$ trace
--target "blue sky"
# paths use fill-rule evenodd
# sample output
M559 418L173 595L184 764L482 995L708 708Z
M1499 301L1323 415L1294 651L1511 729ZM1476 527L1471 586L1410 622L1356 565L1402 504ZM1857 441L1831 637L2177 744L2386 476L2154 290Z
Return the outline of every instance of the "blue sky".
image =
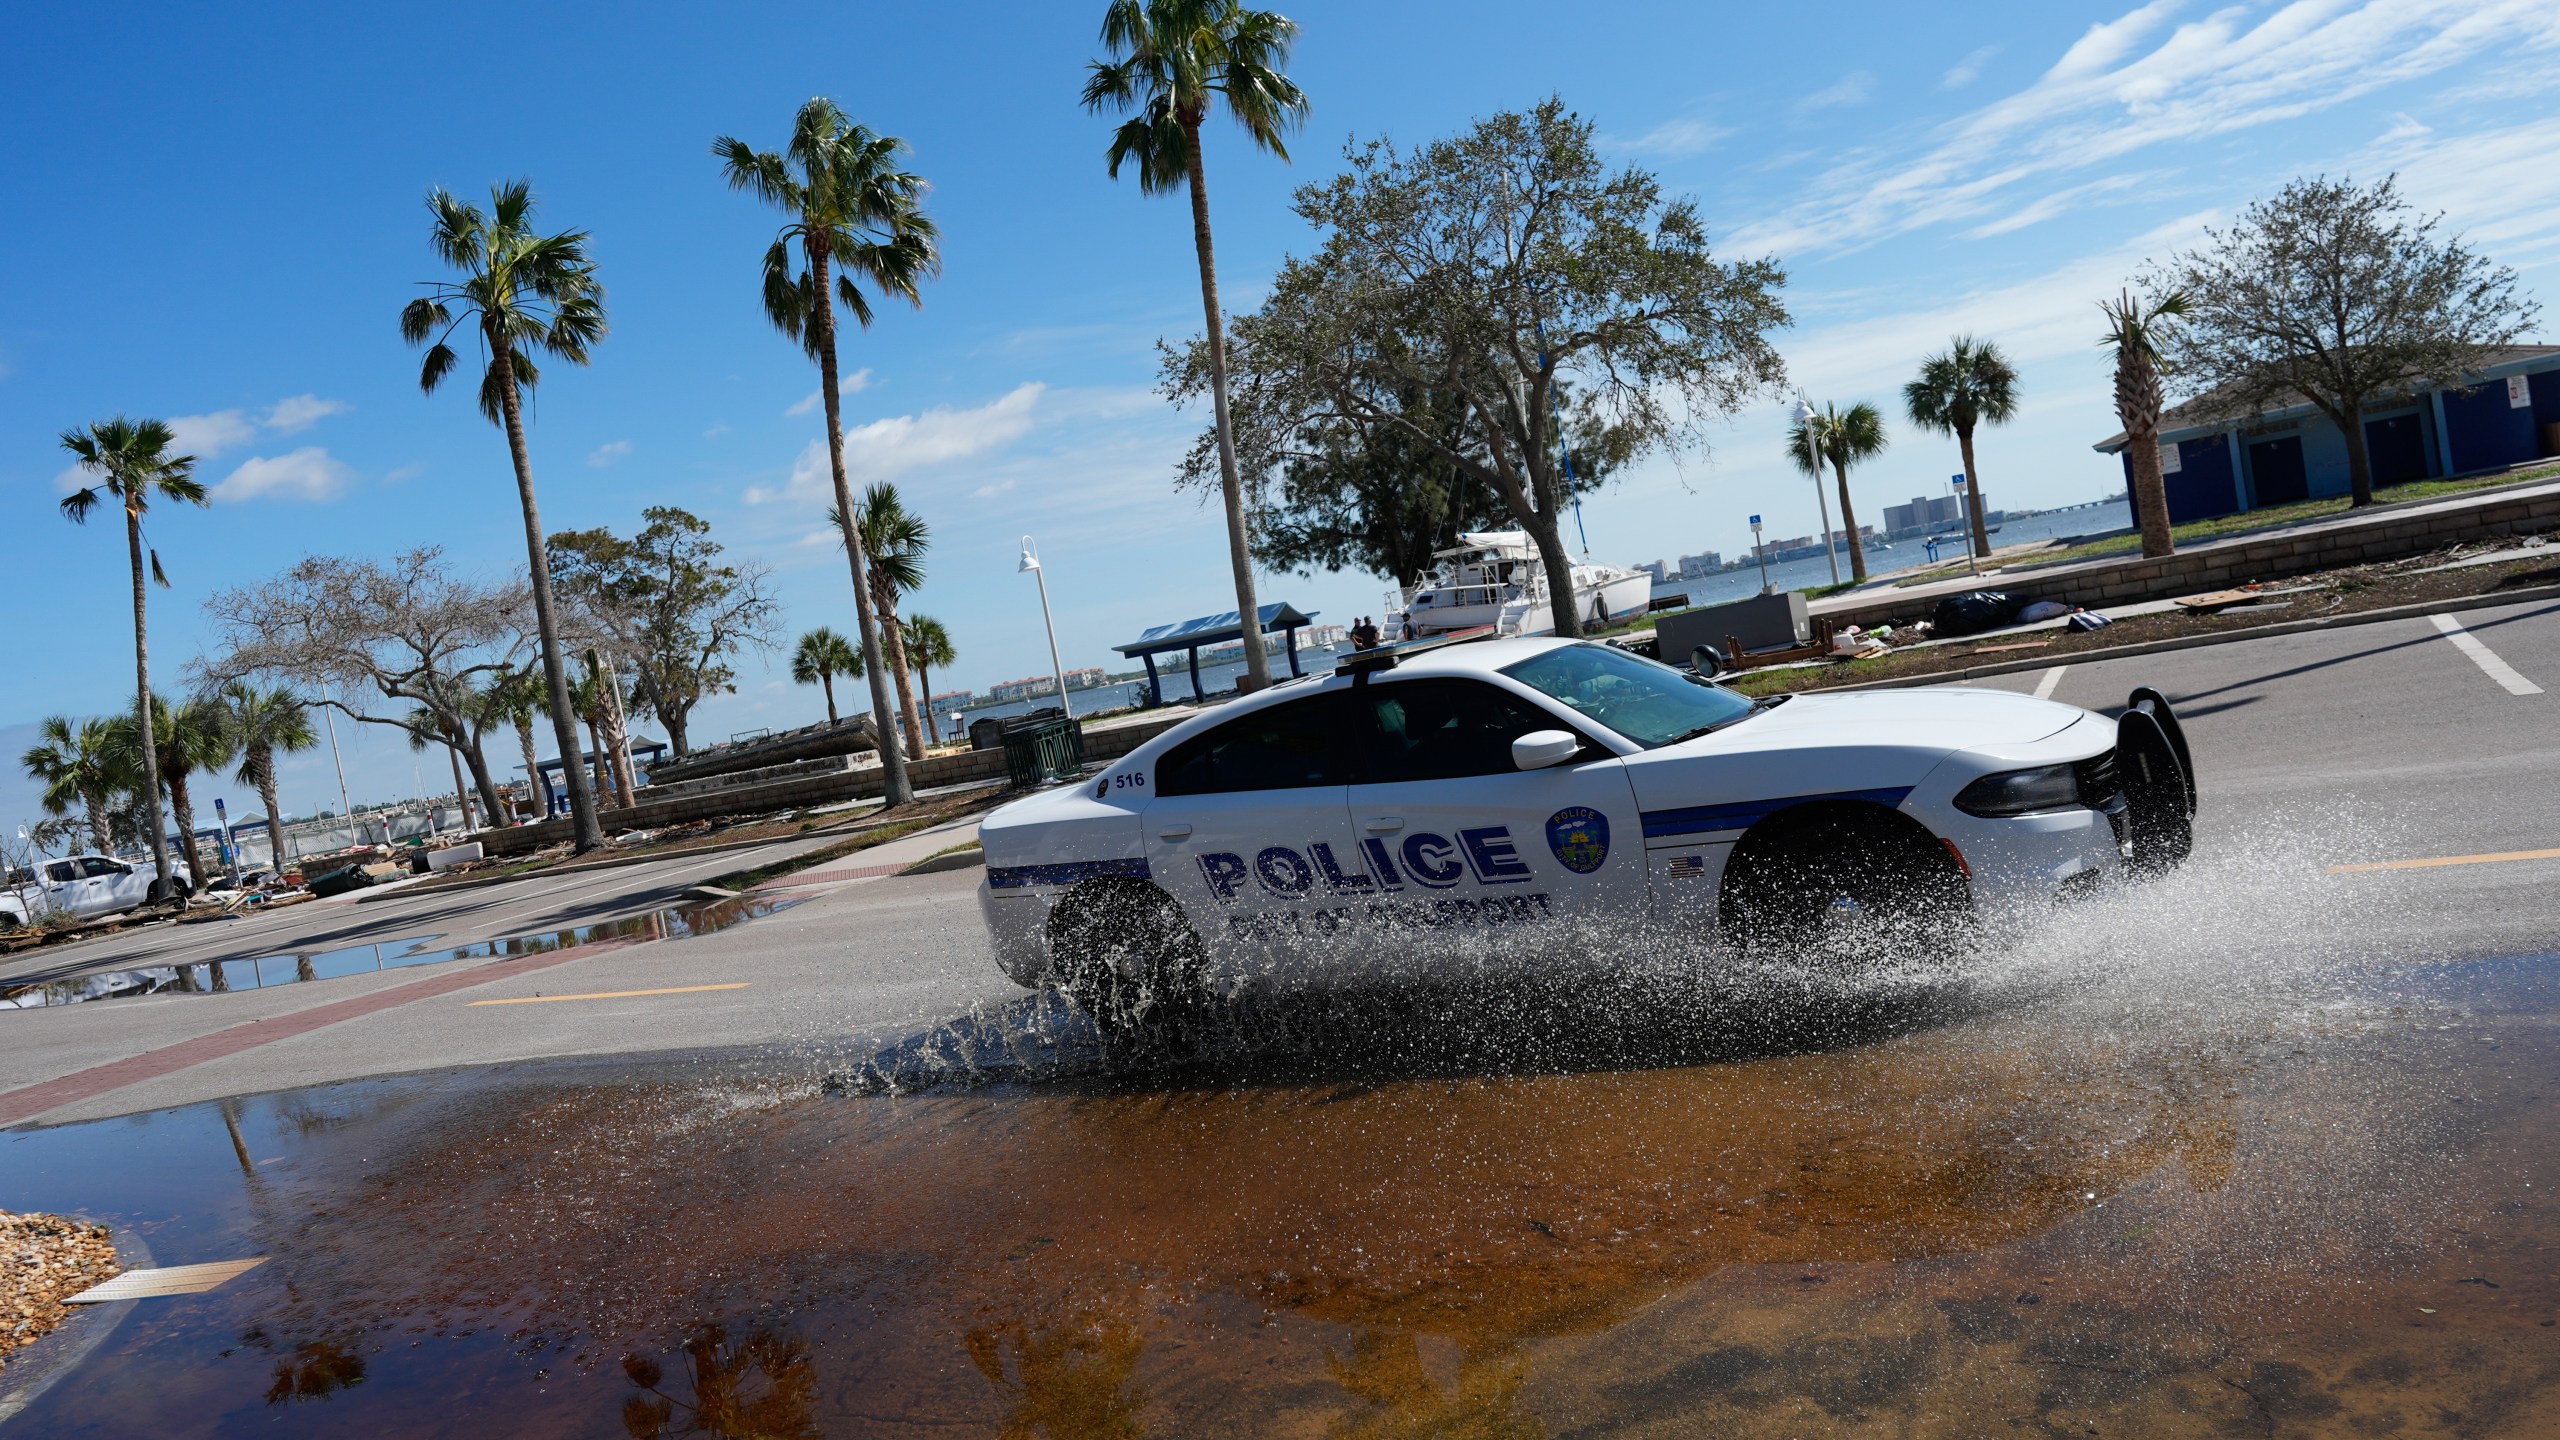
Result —
M928 585L910 604L947 622L963 656L948 680L976 686L1045 669L1035 597L1012 563L1021 533L1039 536L1069 664L1092 663L1147 625L1229 604L1217 513L1170 489L1171 464L1200 422L1153 397L1154 344L1200 323L1183 205L1104 178L1105 123L1074 104L1096 5L945 7L516 6L493 45L462 14L403 6L16 6L0 46L0 109L21 142L0 155L0 495L0 560L23 623L0 703L0 742L13 759L39 716L113 708L131 685L123 557L113 526L60 521L61 429L120 412L180 418L218 503L153 519L175 589L153 592L155 670L173 681L205 642L203 598L316 553L378 553L429 542L492 575L524 558L502 442L458 392L422 398L393 314L435 268L425 248L424 192L529 176L553 225L592 231L614 326L591 368L549 367L531 440L547 526L634 528L644 505L681 504L737 553L774 566L790 631L851 621L841 557L824 538L814 369L760 318L754 266L775 219L721 187L707 145L724 132L770 148L813 93L912 143L947 241L945 277L846 345L848 442L857 478L895 478L937 530ZM1281 256L1309 243L1285 205L1292 185L1329 174L1349 136L1420 140L1556 92L1597 122L1612 153L1698 198L1720 251L1783 259L1797 325L1780 338L1794 381L1820 400L1889 402L1920 356L1962 329L1998 340L2023 364L2025 412L1979 447L1993 504L2048 505L2096 497L2117 477L2088 444L2113 430L2093 305L2135 270L2298 173L2402 174L2409 193L2547 294L2560 253L2560 113L2545 96L2560 20L2549 3L2049 6L1830 7L1817 31L1781 7L1325 4L1285 5L1305 30L1293 68L1315 108L1288 166L1211 131L1210 182L1226 294L1249 305ZM1594 556L1622 563L1747 543L1747 512L1790 534L1815 528L1811 488L1786 470L1777 402L1718 426L1707 450L1645 463L1585 509ZM815 719L821 699L749 655L737 693L704 707L696 736ZM1953 444L1907 432L1855 481L1864 509L1942 487ZM1381 582L1356 576L1264 577L1264 594L1343 618L1380 609ZM348 747L354 789L384 795L410 787L409 752L377 729ZM335 800L325 750L287 768L288 808ZM14 765L0 782L0 819L33 811Z

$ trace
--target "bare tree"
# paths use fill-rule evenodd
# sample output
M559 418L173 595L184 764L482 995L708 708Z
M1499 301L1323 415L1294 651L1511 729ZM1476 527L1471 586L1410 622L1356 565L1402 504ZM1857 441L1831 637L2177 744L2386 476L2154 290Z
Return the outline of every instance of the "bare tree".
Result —
M2207 244L2177 257L2145 287L2155 293L2185 293L2188 322L2169 337L2167 368L2188 394L2210 395L2215 413L2246 416L2305 400L2337 426L2346 440L2353 505L2373 503L2372 477L2362 416L2378 402L2476 375L2492 350L2514 343L2536 319L2538 306L2517 296L2515 273L2470 251L2459 237L2438 237L2441 216L2416 217L2390 176L2369 187L2318 177L2291 182L2273 197L2253 203L2230 230L2207 230Z
M551 568L572 614L563 621L577 645L600 647L629 677L635 713L654 717L667 728L669 744L679 758L689 753L689 716L702 700L735 688L730 658L746 647L771 647L779 608L769 589L769 569L758 561L726 563L705 522L677 507L651 507L643 512L644 527L627 541L602 528L553 534L547 544Z
M1460 135L1404 153L1383 140L1351 148L1345 175L1297 191L1295 211L1325 236L1314 256L1285 262L1263 307L1234 321L1236 350L1257 368L1242 380L1292 428L1353 434L1364 449L1386 439L1442 458L1467 485L1491 492L1539 548L1558 634L1581 631L1561 522L1579 474L1659 450L1697 446L1707 423L1774 389L1785 372L1767 333L1786 324L1781 267L1769 258L1726 263L1709 254L1706 228L1690 201L1666 198L1650 173L1604 168L1589 123L1553 98L1528 111L1497 114ZM1580 403L1566 410L1557 392L1577 380Z
M479 697L491 677L513 668L533 627L529 588L519 579L491 585L458 573L432 545L382 560L311 556L270 581L218 592L205 605L221 636L222 652L193 666L200 682L215 683L257 674L327 687L327 704L357 721L415 731L405 708L372 713L355 698L368 693L425 710L468 768L487 815L505 814L481 746L489 725L503 722Z

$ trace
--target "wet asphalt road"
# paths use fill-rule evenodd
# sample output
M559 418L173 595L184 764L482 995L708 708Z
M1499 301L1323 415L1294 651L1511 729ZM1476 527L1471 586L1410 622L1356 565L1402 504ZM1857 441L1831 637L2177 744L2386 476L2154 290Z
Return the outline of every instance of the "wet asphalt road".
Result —
M84 1119L369 1075L552 1057L755 1046L804 1055L820 1067L1022 995L992 969L972 900L977 871L842 880L799 891L801 904L712 935L506 959L491 956L232 994L154 996L0 1016L0 1121ZM2332 865L2560 849L2558 697L2522 693L2424 618L1975 681L2105 708L2142 682L2164 689L2187 722L2203 785L2198 867L2297 871L2308 886ZM807 842L358 906L306 907L233 925L156 929L17 960L0 977L365 946L445 948L554 933L704 899L688 887ZM2374 872L2342 882L2367 901L2356 914L2375 948L2450 957L2530 953L2560 931L2560 860L2544 858ZM2560 689L2560 606L2544 604L2463 613L2462 630L2521 681ZM31 1110L41 1084L121 1063L79 1096ZM898 841L893 858L918 858L951 842L947 834ZM609 996L502 1007L471 1003L539 994ZM234 1028L254 1024L293 1032L274 1039Z

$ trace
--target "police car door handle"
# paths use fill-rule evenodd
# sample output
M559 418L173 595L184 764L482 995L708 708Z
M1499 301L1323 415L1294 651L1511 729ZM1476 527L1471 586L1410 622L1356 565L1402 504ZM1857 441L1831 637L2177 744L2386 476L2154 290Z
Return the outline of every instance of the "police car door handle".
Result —
M1388 833L1402 829L1405 823L1402 817L1393 816L1369 817L1364 823L1364 828L1371 833Z
M1170 841L1188 838L1193 832L1193 826L1187 823L1170 825L1160 828L1159 838Z

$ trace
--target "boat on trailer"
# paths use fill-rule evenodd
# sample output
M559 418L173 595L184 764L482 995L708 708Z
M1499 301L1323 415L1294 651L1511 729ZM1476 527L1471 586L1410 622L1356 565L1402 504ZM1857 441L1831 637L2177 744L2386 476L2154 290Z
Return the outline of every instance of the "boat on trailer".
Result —
M1550 634L1555 628L1546 572L1533 540L1523 531L1463 533L1458 545L1434 553L1435 575L1395 601L1420 637L1483 629L1502 635ZM1575 610L1585 625L1601 625L1647 611L1654 582L1649 572L1579 561L1571 566Z

